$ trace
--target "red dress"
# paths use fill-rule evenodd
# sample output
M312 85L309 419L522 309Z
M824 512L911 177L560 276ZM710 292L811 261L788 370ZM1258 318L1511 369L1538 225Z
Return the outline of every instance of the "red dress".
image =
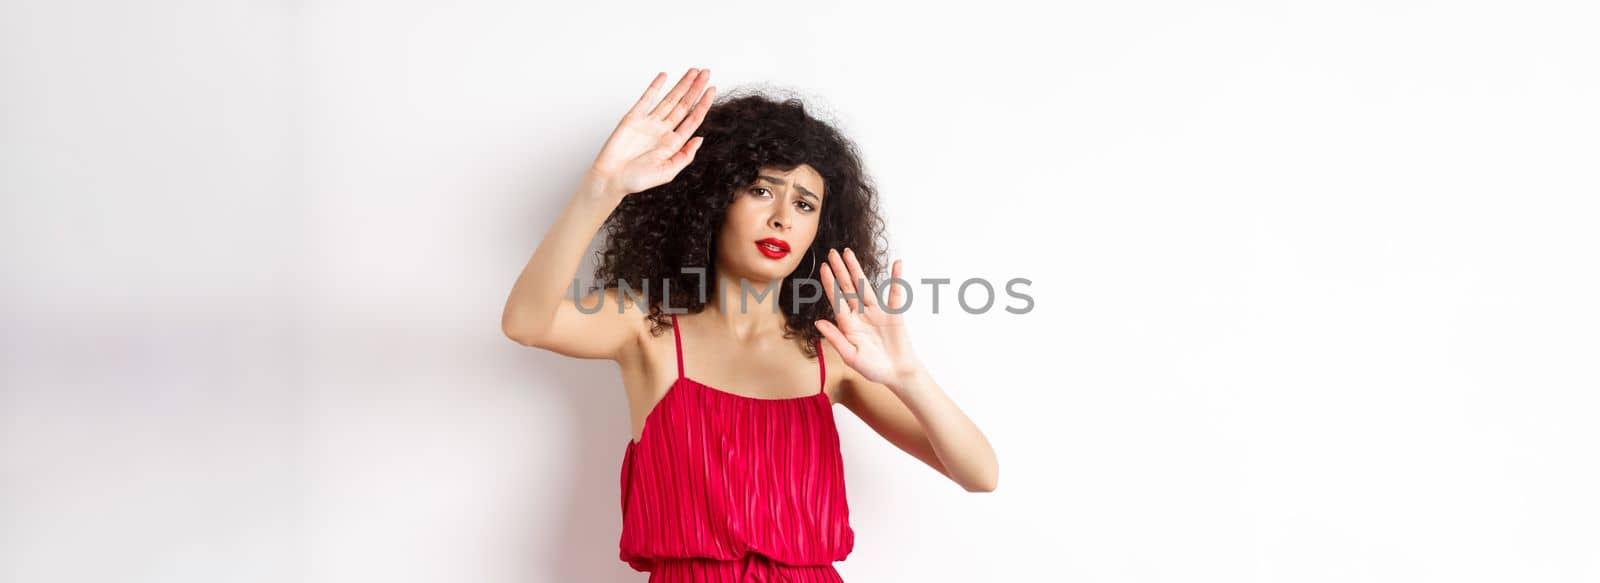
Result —
M849 523L842 462L831 400L825 392L825 366L819 340L817 353L824 389L813 395L778 399L757 398L726 392L685 377L682 342L675 314L673 321L679 376L648 414L638 443L630 435L621 471L622 530L619 557L637 571L650 571L649 583L705 582L842 583L832 563L846 558L853 548L854 532Z

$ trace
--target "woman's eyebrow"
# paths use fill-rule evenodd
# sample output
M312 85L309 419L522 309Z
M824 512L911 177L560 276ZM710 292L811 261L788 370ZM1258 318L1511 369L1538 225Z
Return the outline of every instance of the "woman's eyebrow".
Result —
M779 178L763 175L758 175L758 178L779 185L786 185L787 182ZM808 196L819 201L820 201L820 197L817 196L804 187L796 183L795 186L804 196Z

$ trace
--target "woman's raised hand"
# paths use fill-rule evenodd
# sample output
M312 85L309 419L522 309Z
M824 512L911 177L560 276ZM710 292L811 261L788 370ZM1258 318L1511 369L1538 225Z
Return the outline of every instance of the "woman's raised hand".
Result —
M844 361L868 380L895 387L922 370L922 365L911 344L909 332L901 315L906 309L906 300L899 286L889 285L887 307L880 306L878 292L867 278L853 251L847 247L842 255L836 250L830 248L828 259L821 269L822 285L833 307L837 325L825 319L816 320L814 325L836 350ZM891 278L903 282L901 260L893 261ZM850 294L855 298L843 298L843 294Z
M709 69L691 68L661 101L650 107L666 78L665 72L658 74L635 104L625 115L605 142L592 165L591 172L627 194L635 193L669 182L691 162L703 139L692 135L704 118L714 98L716 86L706 87L710 77Z

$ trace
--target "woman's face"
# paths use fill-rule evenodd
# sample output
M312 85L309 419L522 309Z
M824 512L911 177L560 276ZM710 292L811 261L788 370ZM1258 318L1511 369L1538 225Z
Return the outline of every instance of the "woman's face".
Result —
M807 251L817 235L825 193L823 179L812 166L802 164L787 172L771 167L761 167L754 182L742 186L734 195L722 225L718 247L717 264L719 272L735 278L744 277L757 286L786 277L797 269L811 269Z

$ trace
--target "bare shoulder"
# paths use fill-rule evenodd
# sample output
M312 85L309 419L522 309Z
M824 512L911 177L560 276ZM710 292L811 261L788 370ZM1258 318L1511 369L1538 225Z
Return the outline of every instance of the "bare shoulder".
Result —
M846 363L831 343L825 338L821 340L824 375L824 389L830 396L830 401L834 404L845 404L849 398L852 385L858 382L861 377L855 370Z

